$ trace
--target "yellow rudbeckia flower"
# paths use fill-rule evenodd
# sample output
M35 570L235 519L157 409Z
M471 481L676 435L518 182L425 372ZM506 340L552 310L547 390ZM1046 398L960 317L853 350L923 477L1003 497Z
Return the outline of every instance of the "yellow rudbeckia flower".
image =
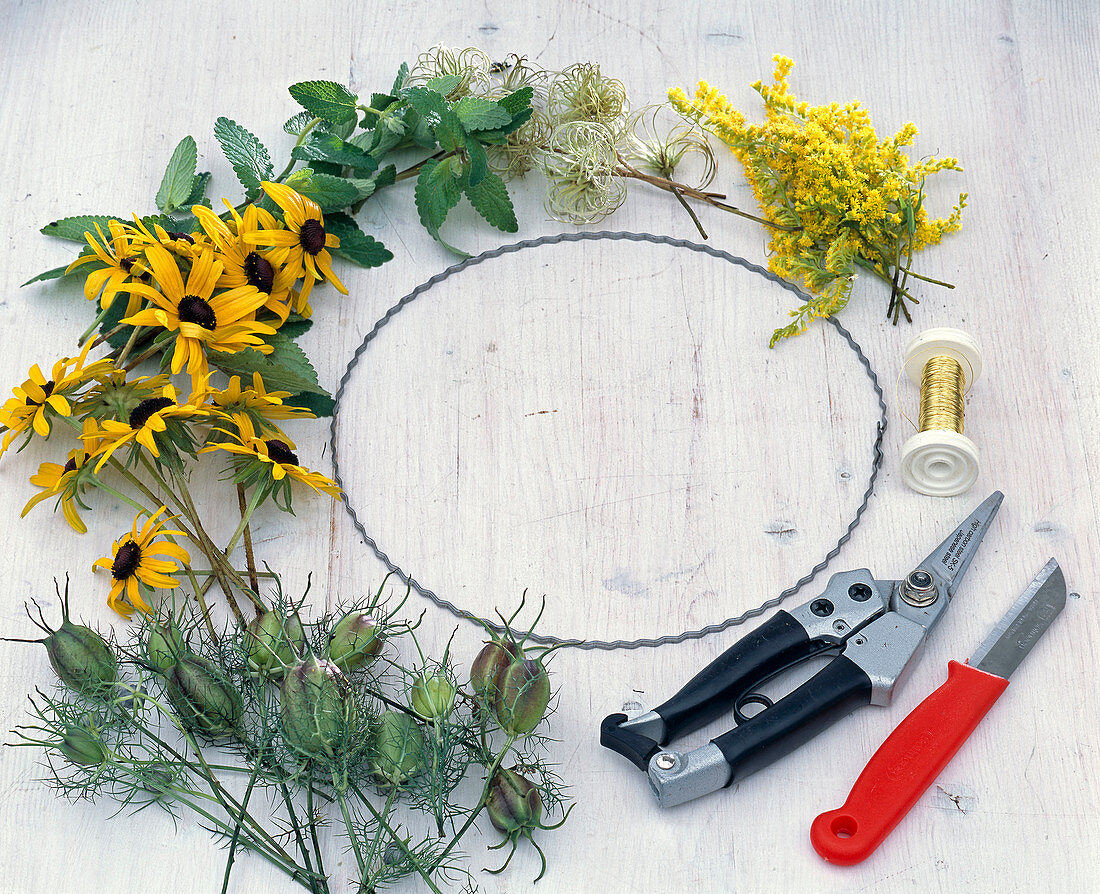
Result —
M348 290L333 272L331 256L327 248L339 248L340 238L326 232L320 207L310 199L282 184L265 181L261 184L269 197L283 210L286 229L274 229L245 234L242 239L247 243L275 247L270 256L272 262L286 267L296 277L303 276L303 285L294 308L305 317L309 315L308 299L315 281L328 280L343 294L348 294Z
M230 290L225 295L226 299L262 294L264 298L263 307L277 316L280 325L285 322L292 309L288 303L297 274L284 266L277 266L272 263L269 252L265 253L243 241L246 234L277 229L277 223L270 213L251 204L247 206L242 217L226 199L225 201L235 225L235 231L211 210L203 206L193 206L192 211L215 246L224 269L217 286Z
M29 378L20 386L12 389L13 395L0 410L0 422L7 430L0 451L1 456L16 438L25 432L29 441L32 432L46 438L50 432L49 413L67 417L73 413L68 398L90 380L107 374L114 368L112 361L105 359L84 365L93 342L89 340L77 358L62 358L53 365L50 379L46 378L37 363L29 369Z
M214 291L223 270L222 263L209 248L197 254L185 284L178 265L169 252L159 245L150 245L145 252L160 291L138 282L127 287L150 300L153 306L123 320L127 325L159 327L178 333L171 362L171 371L178 374L185 368L193 378L206 375L208 369L206 350L234 353L251 346L264 354L273 350L259 336L274 334L274 329L251 318L257 308L263 305L266 296L258 292L248 295L224 292L215 296Z
M338 498L340 491L336 483L320 473L311 471L300 465L293 443L281 431L278 438L262 438L257 435L249 417L241 412L231 416L237 430L215 429L229 437L230 441L210 444L202 448L199 453L221 450L243 458L236 461L234 479L244 487L259 486L271 491L277 505L290 512L290 481L297 481L317 491Z
M152 613L152 609L142 596L142 588L172 589L180 586L179 581L169 575L179 571L178 563L190 563L189 553L177 544L156 538L185 535L181 531L164 529L164 524L168 519L158 523L157 518L168 509L163 505L138 529L141 515L137 516L130 532L113 543L111 556L97 559L92 569L103 568L111 572L112 581L107 604L119 614L128 617L136 609L148 614Z

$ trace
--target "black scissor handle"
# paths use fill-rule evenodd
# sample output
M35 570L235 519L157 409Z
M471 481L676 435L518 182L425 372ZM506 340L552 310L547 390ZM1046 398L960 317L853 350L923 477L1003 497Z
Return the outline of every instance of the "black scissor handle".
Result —
M664 744L701 727L737 706L754 688L781 671L822 651L823 643L810 637L803 625L786 611L780 610L771 619L736 642L693 678L666 702L654 709L665 722L665 736L660 744Z
M768 765L789 753L856 709L870 703L873 685L864 670L842 654L835 658L808 680L776 702L712 741L721 751L732 771L727 785Z

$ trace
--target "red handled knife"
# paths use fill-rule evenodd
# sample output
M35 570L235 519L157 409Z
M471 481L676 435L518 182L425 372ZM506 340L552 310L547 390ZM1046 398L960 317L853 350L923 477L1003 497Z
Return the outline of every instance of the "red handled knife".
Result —
M1067 593L1063 572L1052 557L965 665L950 660L947 681L918 705L887 738L867 764L842 807L819 815L812 823L810 837L816 852L828 862L848 866L864 860L880 845L943 770L1008 685L1008 678L1065 606Z

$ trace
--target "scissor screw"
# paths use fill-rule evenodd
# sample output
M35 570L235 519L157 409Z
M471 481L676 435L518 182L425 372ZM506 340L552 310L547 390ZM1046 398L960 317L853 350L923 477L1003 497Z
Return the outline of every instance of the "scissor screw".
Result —
M926 571L917 569L909 573L901 587L901 594L905 601L911 605L921 607L934 603L938 597L937 591L931 574Z
M832 613L834 609L832 602L827 599L818 599L813 602L810 607L812 613L821 617L826 617Z
M655 759L655 764L659 769L667 771L673 769L676 764L676 759L674 755L668 752L664 752L657 755Z
M860 602L868 601L872 594L871 588L867 584L861 583L855 583L849 587L848 594L853 601Z

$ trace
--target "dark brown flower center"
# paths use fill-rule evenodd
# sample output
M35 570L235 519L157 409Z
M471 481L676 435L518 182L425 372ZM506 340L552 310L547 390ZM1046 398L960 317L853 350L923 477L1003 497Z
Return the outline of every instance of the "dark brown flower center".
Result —
M128 420L132 429L136 430L142 428L155 413L174 405L174 401L165 397L145 399L131 412Z
M119 266L128 273L130 273L135 263L135 258L124 258L119 262Z
M132 576L136 571L141 561L142 556L140 548L132 539L121 545L116 553L111 569L114 580L124 580Z
M55 382L51 380L45 383L42 387L43 393L42 401L35 401L29 395L25 400L25 404L28 406L41 406L52 394L55 387Z
M325 248L326 233L322 224L317 219L308 219L302 225L299 231L300 244L306 252L315 255Z
M183 240L193 245L195 242L194 238L190 234L179 232L169 232L168 236L174 240Z
M77 467L76 462L74 458L69 458L64 467L63 474L70 472L75 471Z
M299 462L296 455L285 442L277 439L273 439L265 441L270 459L277 463L293 465L297 466Z
M270 294L273 286L274 276L273 266L257 252L253 251L245 258L244 269L248 284L266 294Z
M179 318L181 322L193 323L209 331L213 331L217 325L216 315L209 303L203 299L195 296L184 296L178 307Z

